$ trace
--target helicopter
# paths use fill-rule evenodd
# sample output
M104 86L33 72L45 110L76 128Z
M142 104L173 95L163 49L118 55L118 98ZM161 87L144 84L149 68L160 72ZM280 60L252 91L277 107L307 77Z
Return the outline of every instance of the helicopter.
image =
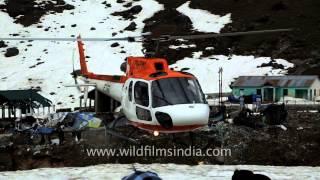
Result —
M158 50L160 42L181 39L185 40L237 36L291 31L293 29L276 29L272 30L263 30L257 31L237 32L214 34L207 34L180 36L163 35L157 38L150 38L158 43L154 55L146 54L146 57L135 57L131 56L126 58L120 68L126 74L121 76L98 74L89 71L87 66L84 45L83 41L136 41L137 38L148 39L148 34L141 36L118 38L82 38L79 36L76 38L21 38L17 37L11 38L0 38L0 40L28 40L51 41L73 41L77 43L80 60L80 75L86 84L75 86L93 86L99 91L117 101L121 104L121 111L124 115L130 124L139 129L152 133L156 136L160 133L168 134L173 133L190 132L208 125L210 109L200 85L196 77L189 73L181 71L175 71L169 68L167 60L163 58L156 58L155 54Z

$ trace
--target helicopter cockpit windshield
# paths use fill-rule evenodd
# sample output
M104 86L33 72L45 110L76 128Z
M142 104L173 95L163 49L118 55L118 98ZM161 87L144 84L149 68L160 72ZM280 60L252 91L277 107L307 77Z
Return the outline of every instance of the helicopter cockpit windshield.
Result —
M152 106L153 108L165 106L170 105L182 104L186 104L205 103L204 96L201 90L200 86L196 80L191 78L183 78L179 77L181 78L169 78L161 79L153 81L151 86L152 102Z

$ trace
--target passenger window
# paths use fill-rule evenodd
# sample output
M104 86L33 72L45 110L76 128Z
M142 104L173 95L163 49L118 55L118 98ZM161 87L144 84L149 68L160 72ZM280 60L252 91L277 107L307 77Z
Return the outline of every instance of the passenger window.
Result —
M134 88L134 94L135 102L140 105L147 107L149 106L149 99L148 84L144 82L138 81L140 82L136 82Z
M132 80L129 84L128 94L128 98L131 103L132 100L132 88L133 84Z
M138 119L148 121L152 121L152 119L150 111L146 109L138 107L136 107L136 114Z

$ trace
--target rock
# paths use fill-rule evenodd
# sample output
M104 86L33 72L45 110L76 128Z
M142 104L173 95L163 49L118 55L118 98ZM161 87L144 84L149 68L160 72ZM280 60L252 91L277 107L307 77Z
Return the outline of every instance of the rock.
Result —
M233 176L232 175L232 180L241 180L246 179L250 180L248 179L263 180L272 180L269 177L261 174L256 174L249 170L235 170Z
M90 30L96 30L96 28L95 27L91 27Z
M133 6L133 7L129 9L130 12L134 14L137 14L141 12L142 8L140 5L135 5L137 6Z
M278 64L278 63L272 61L272 59L269 63L265 63L261 64L260 68L261 67L268 67L269 66L274 68L275 69L284 69L284 67L282 64Z
M23 25L24 26L29 26L33 24L37 24L40 21L41 17L45 15L50 13L51 14L61 13L65 10L69 10L74 9L74 6L67 4L62 0L48 1L37 1L37 2L33 0L32 1L26 0L11 0L9 1L5 1L2 6L2 4L1 3L2 8L0 9L5 9L9 16L15 19L15 23L19 23Z
M4 41L0 41L0 48L2 48L7 47L7 46Z
M111 47L115 47L119 46L119 43L115 42L116 43L111 44Z
M76 24L72 24L71 27L76 27L77 25Z
M15 56L19 54L19 50L15 47L11 48L9 48L6 50L5 57L10 57Z
M128 31L132 31L136 30L136 23L135 22L131 22L128 27L127 26L124 30Z
M124 5L123 6L127 8L131 7L132 6L132 2L130 2Z
M134 15L135 15L141 12L142 10L142 6L138 5L134 6L127 10L119 12L115 12L111 14L114 16L121 16L125 19L134 19Z

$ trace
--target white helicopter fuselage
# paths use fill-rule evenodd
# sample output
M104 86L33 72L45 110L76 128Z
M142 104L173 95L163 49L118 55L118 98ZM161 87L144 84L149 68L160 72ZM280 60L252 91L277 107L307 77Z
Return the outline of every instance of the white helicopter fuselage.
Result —
M129 78L123 83L113 82L101 80L90 79L86 79L86 82L91 83L96 85L97 90L117 101L121 103L121 110L131 124L139 128L152 132L157 131L163 133L172 133L183 132L189 129L196 129L204 126L208 124L209 112L209 108L208 104L204 103L176 104L157 107L153 107L152 100L153 100L151 86L152 81L148 81L143 79ZM137 83L144 83L148 87L145 93L148 97L148 102L144 104L139 103L137 99ZM163 118L169 118L172 122L172 124L165 125L159 122L159 116L157 117L156 113L162 113L168 115Z

